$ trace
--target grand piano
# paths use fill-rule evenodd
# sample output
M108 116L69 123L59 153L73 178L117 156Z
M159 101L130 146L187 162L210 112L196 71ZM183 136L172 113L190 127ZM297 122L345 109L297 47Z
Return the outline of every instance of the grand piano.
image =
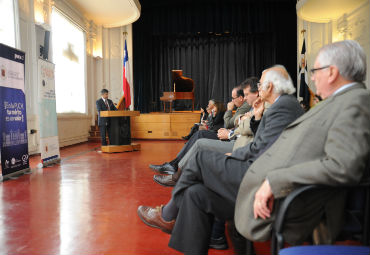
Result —
M172 80L173 88L173 92L163 92L163 96L159 98L163 103L164 107L164 111L166 111L166 102L169 102L170 106L169 110L171 113L172 109L172 102L176 100L192 100L192 111L194 111L194 82L192 79L182 76L183 73L182 70L172 70Z

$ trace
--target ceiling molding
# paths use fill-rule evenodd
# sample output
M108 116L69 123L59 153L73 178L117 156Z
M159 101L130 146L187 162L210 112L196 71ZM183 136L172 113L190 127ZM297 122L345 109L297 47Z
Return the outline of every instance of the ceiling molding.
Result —
M139 19L141 12L141 6L139 0L103 0L105 1L97 0L67 0L75 5L82 11L84 16L88 19L93 21L95 24L100 25L107 28L116 27L127 25L132 23Z
M354 10L365 4L367 4L368 0L324 0L326 1L320 0L299 0L296 5L297 14L301 19L312 22L323 23L327 23L333 20L335 20L342 16L343 14L352 12Z

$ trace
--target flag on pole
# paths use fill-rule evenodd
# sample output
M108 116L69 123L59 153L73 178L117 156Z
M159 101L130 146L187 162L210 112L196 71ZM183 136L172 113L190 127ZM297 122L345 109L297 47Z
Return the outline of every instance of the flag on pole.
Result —
M310 102L310 97L311 95L310 90L308 86L308 82L307 67L307 63L305 55L306 52L305 39L304 39L301 52L301 60L299 64L299 74L300 80L299 84L300 84L299 88L299 92L298 96L302 98L303 100L304 101L309 104Z
M125 106L126 110L131 104L131 99L130 84L131 80L130 78L129 59L128 57L127 44L125 39L124 53L123 66L123 90L125 101Z

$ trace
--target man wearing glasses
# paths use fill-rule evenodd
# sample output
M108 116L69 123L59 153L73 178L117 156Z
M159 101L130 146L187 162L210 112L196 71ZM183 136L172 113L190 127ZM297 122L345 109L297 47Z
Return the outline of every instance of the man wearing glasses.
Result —
M227 110L225 113L224 117L224 121L225 129L230 129L235 127L235 119L239 117L240 115L244 114L249 111L251 107L244 99L244 97L243 88L239 87L237 87L232 90L232 99L227 105ZM235 113L233 117L232 111L235 107L237 108Z

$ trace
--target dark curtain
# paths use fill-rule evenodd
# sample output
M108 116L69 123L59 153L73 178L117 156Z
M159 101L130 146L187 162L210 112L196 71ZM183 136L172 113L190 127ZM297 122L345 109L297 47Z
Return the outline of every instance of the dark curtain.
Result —
M134 60L134 85L135 109L144 112L159 111L161 107L160 97L163 91L172 91L171 76L171 69L183 69L183 75L193 79L195 84L196 108L205 104L211 98L227 102L231 100L231 89L249 76L259 76L264 69L274 64L282 64L286 66L294 82L296 75L296 24L295 1L213 1L186 1L141 1L142 7L142 13L140 19L133 24Z

